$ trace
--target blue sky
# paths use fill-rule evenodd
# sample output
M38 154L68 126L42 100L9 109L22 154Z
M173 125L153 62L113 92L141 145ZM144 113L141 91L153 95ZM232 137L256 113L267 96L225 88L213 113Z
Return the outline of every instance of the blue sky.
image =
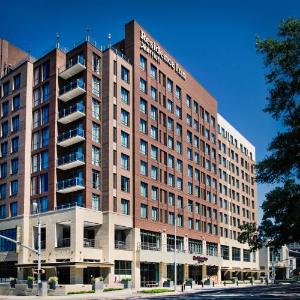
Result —
M262 159L266 154L266 147L279 128L279 124L275 123L270 116L262 112L267 94L267 90L264 79L264 71L262 59L255 51L255 36L268 37L276 34L280 20L292 16L300 18L300 1L257 0L247 1L229 0L225 1L183 0L161 1L156 0L146 1L126 0L102 1L90 0L80 1L76 0L70 1L37 1L33 0L21 1L17 0L12 3L8 1L1 2L0 35L24 50L30 50L33 56L38 56L55 46L56 33L60 33L62 46L70 47L85 36L86 28L90 29L92 38L100 45L106 45L108 32L112 33L112 43L124 37L124 24L134 18L156 39L218 100L219 112L256 146L257 160ZM259 204L263 201L265 194L271 187L259 185Z

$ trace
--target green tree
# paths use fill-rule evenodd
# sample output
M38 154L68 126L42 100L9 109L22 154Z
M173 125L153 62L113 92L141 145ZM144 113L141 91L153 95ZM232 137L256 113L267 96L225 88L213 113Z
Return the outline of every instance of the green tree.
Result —
M278 187L266 194L266 198L262 205L263 213L262 223L258 226L252 223L239 226L242 231L238 240L243 243L248 242L253 250L265 245L278 247L288 243L300 241L300 187L299 183L300 175L300 23L299 19L290 18L282 21L279 27L277 39L272 38L264 39L257 38L256 43L257 52L263 55L266 69L266 81L269 89L267 99L267 104L264 111L268 113L281 124L282 131L277 134L268 147L268 155L256 165L257 174L256 179L258 183L267 183L278 184Z

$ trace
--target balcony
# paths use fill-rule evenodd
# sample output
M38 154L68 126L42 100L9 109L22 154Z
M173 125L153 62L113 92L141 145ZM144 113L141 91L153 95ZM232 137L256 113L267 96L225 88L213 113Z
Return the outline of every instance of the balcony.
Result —
M85 106L81 103L76 103L76 104L64 109L58 113L58 122L59 122L63 124L67 124L74 121L79 119L85 116Z
M84 130L80 128L74 128L76 129L69 130L65 132L58 136L58 145L63 147L67 147L69 146L85 140L84 135Z
M126 241L122 241L116 240L115 243L115 249L128 250L129 250L129 247L126 243Z
M84 189L83 180L83 178L77 177L69 179L60 181L57 184L57 192L65 194L68 193L77 191L82 190Z
M76 79L65 85L59 90L59 99L65 102L66 102L79 96L85 93L85 84L83 80L84 79Z
M83 242L83 246L87 248L95 248L95 239L84 238Z
M82 165L84 165L84 157L83 153L75 152L64 156L60 157L57 162L57 168L62 170L66 170L78 167Z
M81 56L76 56L68 61L68 63L63 67L59 69L59 77L60 77L65 80L66 80L72 77L77 74L86 69L85 63L85 59Z

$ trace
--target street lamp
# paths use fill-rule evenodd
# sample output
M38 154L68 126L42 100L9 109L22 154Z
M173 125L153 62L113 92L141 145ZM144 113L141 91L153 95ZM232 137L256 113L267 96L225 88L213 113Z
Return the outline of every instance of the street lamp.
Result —
M42 286L41 281L41 222L39 212L39 206L37 201L35 200L33 203L33 211L36 215L37 213L38 221L38 250L37 254L38 258L38 266L37 270L38 274L37 276L38 288L38 293L39 297L41 294L41 290Z

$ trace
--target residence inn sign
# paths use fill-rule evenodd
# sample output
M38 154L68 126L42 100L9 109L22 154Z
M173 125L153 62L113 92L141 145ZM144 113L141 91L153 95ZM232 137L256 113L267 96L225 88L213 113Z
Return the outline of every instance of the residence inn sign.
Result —
M149 38L143 30L141 30L140 33L141 45L141 49L151 57L158 63L160 64L161 61L163 61L178 74L181 78L185 80L186 78L186 74L179 65L175 62L163 51L161 49L156 43Z

